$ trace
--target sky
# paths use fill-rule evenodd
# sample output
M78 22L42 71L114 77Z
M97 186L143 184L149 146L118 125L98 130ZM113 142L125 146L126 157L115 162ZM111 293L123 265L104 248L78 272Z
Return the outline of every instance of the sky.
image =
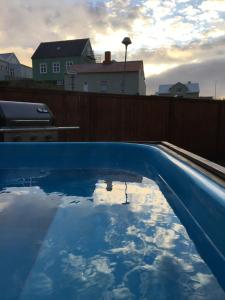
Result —
M112 58L119 61L124 59L124 46L121 42L124 36L129 36L133 42L128 48L128 60L144 60L144 65L148 94L154 94L158 89L158 85L180 82L200 82L201 96L214 96L216 87L216 95L221 98L225 97L225 0L53 0L0 0L1 13L0 22L0 53L14 52L22 63L31 65L31 56L41 42L81 38L90 38L92 46L96 54L104 56L104 51L111 50Z

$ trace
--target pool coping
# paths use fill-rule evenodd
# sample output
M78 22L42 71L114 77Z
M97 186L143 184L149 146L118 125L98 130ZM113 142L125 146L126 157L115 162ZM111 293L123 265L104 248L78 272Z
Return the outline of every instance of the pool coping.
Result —
M161 149L171 155L189 164L211 178L215 181L224 186L225 186L225 167L222 166L204 158L191 152L177 146L166 141L131 141L130 143L144 144L149 145L156 145Z

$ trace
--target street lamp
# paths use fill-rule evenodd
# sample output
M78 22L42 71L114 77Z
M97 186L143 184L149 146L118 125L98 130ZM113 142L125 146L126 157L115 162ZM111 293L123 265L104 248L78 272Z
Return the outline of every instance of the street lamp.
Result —
M123 73L122 86L121 90L123 94L125 91L125 83L126 69L127 53L127 49L128 45L130 45L132 43L130 38L129 37L125 37L122 42L125 46L125 56L124 69Z

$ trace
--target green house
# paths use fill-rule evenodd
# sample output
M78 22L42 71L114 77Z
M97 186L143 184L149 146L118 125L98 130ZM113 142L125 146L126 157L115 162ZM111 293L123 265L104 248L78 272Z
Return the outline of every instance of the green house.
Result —
M74 64L95 63L95 59L91 44L89 39L79 39L75 40L71 40L50 42L41 43L38 47L34 53L32 57L33 77L34 81L46 81L60 85L64 85L64 75L67 71L70 66Z

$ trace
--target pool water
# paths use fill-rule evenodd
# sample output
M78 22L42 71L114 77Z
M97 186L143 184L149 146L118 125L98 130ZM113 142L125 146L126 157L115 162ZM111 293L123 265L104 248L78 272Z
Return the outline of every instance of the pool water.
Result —
M208 267L198 253L194 244L167 201L167 188L163 189L154 178L146 178L132 172L110 170L106 169L68 170L28 169L15 170L0 170L1 183L0 204L0 299L38 300L87 299L116 299L158 299L188 299L198 300L225 299L225 293Z

